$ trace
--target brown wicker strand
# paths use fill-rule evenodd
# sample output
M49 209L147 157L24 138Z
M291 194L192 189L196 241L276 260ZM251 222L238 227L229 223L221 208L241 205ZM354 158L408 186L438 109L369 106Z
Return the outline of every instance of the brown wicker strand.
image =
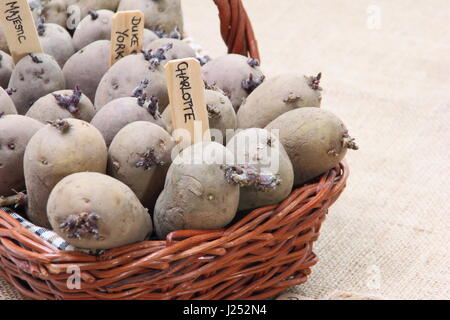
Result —
M253 58L260 60L260 56L257 43L251 22L241 0L214 0L219 10L219 15L221 23L221 27L220 28L222 37L228 48L228 53L234 53L252 57Z

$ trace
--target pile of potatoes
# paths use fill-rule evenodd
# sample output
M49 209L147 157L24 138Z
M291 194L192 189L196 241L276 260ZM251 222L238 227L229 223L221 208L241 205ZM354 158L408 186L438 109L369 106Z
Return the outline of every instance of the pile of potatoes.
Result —
M212 141L197 143L180 151L172 135L171 111L163 66L169 60L196 56L195 51L182 41L183 25L180 0L153 0L91 1L59 0L38 2L33 9L40 14L38 29L45 53L29 54L14 65L0 30L0 170L0 205L14 205L18 195L26 194L25 214L34 224L51 229L75 247L89 249L109 249L149 239L163 239L172 231L190 229L221 229L232 223L238 213L281 202L288 197L294 187L304 185L338 165L348 150L358 148L342 121L332 113L321 108L322 92L320 85L321 75L307 76L295 73L266 78L257 60L235 54L227 54L205 63L202 68ZM114 10L141 9L146 17L145 45L142 52L126 56L109 68L110 30ZM79 4L84 17L73 31L66 30L67 7Z

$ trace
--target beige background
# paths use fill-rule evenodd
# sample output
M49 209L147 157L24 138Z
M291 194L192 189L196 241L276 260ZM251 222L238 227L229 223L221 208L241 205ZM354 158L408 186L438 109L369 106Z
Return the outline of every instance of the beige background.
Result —
M446 0L282 0L244 0L254 25L262 56L262 67L268 77L285 72L293 71L310 75L323 71L324 107L342 118L362 148L357 152L351 152L348 157L351 173L348 188L330 212L315 250L320 259L306 285L290 289L284 297L327 298L376 297L391 299L450 299L450 215L449 211L450 71L450 2ZM220 38L216 8L211 0L183 0L187 27L192 37L214 56L225 53L225 48ZM377 20L375 14L379 10L381 23L378 28L369 22ZM8 294L4 283L0 281L0 298Z

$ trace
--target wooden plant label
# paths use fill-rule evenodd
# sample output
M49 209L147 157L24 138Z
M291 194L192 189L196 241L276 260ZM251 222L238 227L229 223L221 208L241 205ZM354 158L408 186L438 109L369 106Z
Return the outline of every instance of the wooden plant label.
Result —
M172 120L175 138L177 142L181 143L183 148L195 143L203 141L211 141L211 136L209 130L209 121L205 97L205 88L201 72L200 64L198 60L194 58L188 58L184 59L172 60L165 64L168 91L171 109Z
M127 11L117 12L114 16L112 20L111 47L111 51L110 64L111 66L120 59L132 53L142 50L144 37L144 14L138 10L133 11Z
M43 51L32 14L32 13L27 0L18 0L14 1L4 0L0 0L0 17L4 32L14 63L16 63L25 56L31 53L43 53Z

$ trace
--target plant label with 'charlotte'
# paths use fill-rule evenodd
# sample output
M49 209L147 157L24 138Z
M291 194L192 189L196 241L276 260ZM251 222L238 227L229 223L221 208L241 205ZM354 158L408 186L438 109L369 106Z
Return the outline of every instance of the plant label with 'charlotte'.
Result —
M205 141L211 141L211 136L209 130L209 121L205 96L205 87L201 73L201 69L199 61L194 58L170 60L165 66L165 70L167 78L167 84L171 109L171 113L175 139L185 147L198 142Z
M110 64L111 66L120 59L128 55L142 50L144 35L144 13L138 10L133 11L125 11L116 13L112 20L111 47L111 51Z
M12 1L2 0L0 3L0 18L1 22L11 55L13 59L14 63L16 63L25 56L31 53L43 53L43 51L32 14L32 13L27 0L22 0Z

